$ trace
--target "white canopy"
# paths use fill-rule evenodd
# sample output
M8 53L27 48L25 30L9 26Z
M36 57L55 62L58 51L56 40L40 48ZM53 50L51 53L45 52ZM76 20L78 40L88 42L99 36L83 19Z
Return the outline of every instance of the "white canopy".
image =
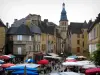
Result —
M74 59L76 58L68 58L70 57L66 58L66 60Z
M50 73L50 75L81 75L83 74L72 72L61 72L57 73Z
M55 56L44 56L44 58L52 58L57 59L61 59L61 57Z
M83 64L79 62L63 62L62 65L67 66L83 66Z
M28 64L24 63L26 64L17 64L13 66L10 67L13 67L24 66L32 68L35 68L41 65L37 64Z
M84 56L78 56L78 58L87 58Z
M44 56L44 58L52 58L52 56Z
M48 53L49 55L54 56L60 56L54 53Z
M96 66L94 65L85 65L81 68L89 69L87 68L96 68Z
M86 61L77 61L83 64L84 65L93 65L94 63L88 60L84 60Z

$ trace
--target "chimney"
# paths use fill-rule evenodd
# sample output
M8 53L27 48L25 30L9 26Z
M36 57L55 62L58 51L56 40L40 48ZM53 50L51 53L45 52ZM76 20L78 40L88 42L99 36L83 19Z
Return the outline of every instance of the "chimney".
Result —
M14 22L17 22L18 20L19 19L14 19Z
M100 13L98 15L100 18Z
M9 27L9 23L7 21L6 25L7 29Z
M44 22L47 23L48 21L48 19L44 19Z

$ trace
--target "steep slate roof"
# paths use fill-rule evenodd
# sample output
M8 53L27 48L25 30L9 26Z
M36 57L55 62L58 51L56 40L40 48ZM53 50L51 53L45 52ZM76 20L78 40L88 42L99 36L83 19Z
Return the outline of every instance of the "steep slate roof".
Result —
M50 34L54 35L55 26L48 26L47 29L48 34Z
M6 27L2 21L0 18L0 27Z
M55 28L57 25L51 22L48 22L48 24L42 21L40 25L39 26L43 34L44 33L54 35L54 32Z
M83 23L73 22L71 22L68 28L69 28L70 32L73 34L73 33L80 34L82 33L82 30L81 29L83 25Z
M32 25L32 23L29 27L31 32L37 34L41 34L41 29L36 25Z
M18 35L31 35L32 34L29 28L27 27L29 26L27 26L23 24L18 27L12 27L8 29L7 34Z
M85 21L82 28L87 29L88 27L88 25L86 21Z
M27 19L23 18L21 19L16 21L10 26L13 27L17 27L21 25L21 24L25 24L26 20Z
M15 33L15 34L24 35L31 35L32 34L30 30L27 25L21 24L23 25L20 25Z
M93 23L93 21L91 20L89 20L88 25L88 30L89 28Z
M42 33L47 33L47 26L45 22L41 21L41 24L38 25L41 30Z
M90 24L88 30L88 32L90 32L96 24L100 22L100 14L99 12L98 16L95 21Z
M17 30L17 27L11 27L7 30L7 34L11 34L14 35Z
M56 24L52 22L48 22L49 26L58 26Z

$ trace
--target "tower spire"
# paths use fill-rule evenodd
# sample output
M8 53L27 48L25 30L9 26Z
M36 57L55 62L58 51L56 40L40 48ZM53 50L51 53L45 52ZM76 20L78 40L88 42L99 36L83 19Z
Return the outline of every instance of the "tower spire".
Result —
M64 9L65 7L65 3L64 2L62 6L63 6Z
M68 21L67 18L65 7L65 3L63 3L62 6L63 7L61 12L61 16L60 21Z

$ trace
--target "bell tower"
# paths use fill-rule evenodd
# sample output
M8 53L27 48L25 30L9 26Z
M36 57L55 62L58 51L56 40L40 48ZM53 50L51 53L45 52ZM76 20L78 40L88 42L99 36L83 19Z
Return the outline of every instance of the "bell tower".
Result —
M59 26L61 37L64 39L66 39L67 35L66 37L68 26L68 21L65 8L65 3L63 3L62 5L61 18L60 16Z

